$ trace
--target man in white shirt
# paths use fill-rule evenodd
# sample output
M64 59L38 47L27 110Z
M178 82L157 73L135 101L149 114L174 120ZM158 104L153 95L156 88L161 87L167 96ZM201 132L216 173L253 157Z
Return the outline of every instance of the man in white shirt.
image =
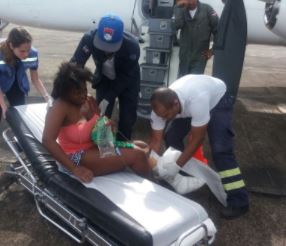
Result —
M224 217L229 219L237 217L248 211L248 197L245 189L245 185L239 168L233 152L233 136L231 124L232 109L233 104L229 103L231 98L226 92L226 86L224 82L216 78L206 75L187 75L177 80L168 88L160 88L155 91L151 98L151 105L153 110L151 114L151 124L152 130L150 143L150 147L159 154L163 136L165 139L166 147L173 147L182 151L176 162L170 164L167 168L166 175L171 177L177 174L193 155L197 149L203 142L205 136L208 130L214 163L222 179L226 177L223 181L224 188L228 196L228 210L227 214L222 214ZM190 118L189 125L187 129L181 127L181 124L176 124L177 120L186 118ZM185 147L183 143L184 137L189 133L190 136ZM168 127L165 126L168 121Z

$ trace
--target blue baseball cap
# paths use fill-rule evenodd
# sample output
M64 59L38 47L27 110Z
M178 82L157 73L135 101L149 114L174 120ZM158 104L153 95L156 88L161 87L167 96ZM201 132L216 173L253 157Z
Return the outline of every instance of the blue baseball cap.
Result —
M107 14L100 19L96 33L93 43L95 47L103 51L112 53L117 51L120 49L123 39L123 34L124 26L123 22L119 16L111 14Z

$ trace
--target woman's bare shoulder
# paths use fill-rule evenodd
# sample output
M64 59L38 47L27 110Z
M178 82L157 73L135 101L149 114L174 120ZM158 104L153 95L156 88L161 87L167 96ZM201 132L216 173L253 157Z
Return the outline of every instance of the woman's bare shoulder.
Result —
M56 136L57 136L59 130L65 123L67 117L67 113L69 109L69 105L62 101L57 99L58 100L54 100L53 105L48 108L45 121L45 128L44 132L45 137Z
M54 117L62 116L66 116L70 110L71 108L70 104L66 102L65 101L60 99L56 99L55 101L54 99L52 106L51 105L48 109L47 117L48 116L55 118Z

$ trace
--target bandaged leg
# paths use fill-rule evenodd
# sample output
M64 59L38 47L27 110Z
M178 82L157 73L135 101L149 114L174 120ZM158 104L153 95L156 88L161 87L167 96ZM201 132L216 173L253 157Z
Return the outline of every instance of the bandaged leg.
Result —
M158 156L155 152L151 151L150 158L153 162L154 168L153 166L153 171L155 175L164 180L172 186L177 193L182 194L186 194L196 190L203 186L205 182L202 180L198 178L194 177L184 176L178 173L174 175L167 174L166 169L165 170L166 165L171 165L175 163L181 153L180 151L175 150L171 148L169 148L164 154L162 157Z
M171 173L174 168L167 168L171 165L176 165L176 161L182 152L176 150L172 148L168 148L162 157L156 156L156 160L157 164L153 169L158 175L161 178L168 182L178 193L183 194L193 191L201 187L205 182L209 188L212 192L225 207L227 204L226 200L227 196L222 184L220 177L216 172L209 167L205 165L195 158L191 158L181 169L185 172L194 177L189 177L183 176L177 173L175 173L172 177Z
M186 194L194 191L202 187L205 183L204 181L196 177L184 176L178 173L172 178L168 178L164 180L171 185L177 193L182 194Z

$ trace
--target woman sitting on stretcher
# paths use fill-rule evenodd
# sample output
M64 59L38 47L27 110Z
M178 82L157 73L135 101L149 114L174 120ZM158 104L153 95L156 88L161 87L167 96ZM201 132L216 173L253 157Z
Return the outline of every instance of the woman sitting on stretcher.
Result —
M94 176L102 175L122 170L126 167L130 167L136 173L142 175L147 176L150 171L156 169L157 162L151 158L147 158L148 146L142 142L135 142L134 148L121 148L117 155L101 158L98 148L91 139L91 133L94 126L99 118L99 111L93 99L87 96L87 88L86 81L90 81L92 75L89 70L82 68L70 63L63 63L60 67L55 79L53 90L51 94L54 100L53 104L48 110L46 117L42 141L44 145L54 158L77 177L84 182L90 182ZM178 193L186 193L191 190L192 178L183 176L178 174L174 180L167 180L175 189Z

